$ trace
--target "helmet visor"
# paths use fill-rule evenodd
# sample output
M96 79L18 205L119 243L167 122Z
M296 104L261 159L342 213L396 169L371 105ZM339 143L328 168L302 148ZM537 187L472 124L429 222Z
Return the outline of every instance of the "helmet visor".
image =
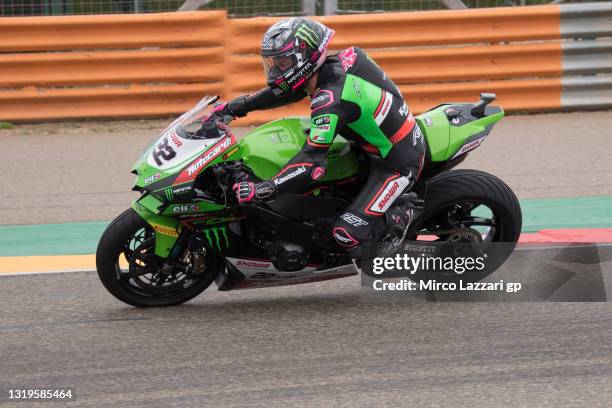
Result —
M295 54L291 52L291 54L279 56L269 57L262 57L264 70L266 77L270 78L270 74L275 77L280 76L289 71L297 65L297 59Z

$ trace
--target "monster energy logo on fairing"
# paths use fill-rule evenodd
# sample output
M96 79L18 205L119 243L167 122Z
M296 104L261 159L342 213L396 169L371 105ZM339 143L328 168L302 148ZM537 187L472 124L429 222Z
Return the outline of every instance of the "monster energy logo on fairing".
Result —
M306 24L302 24L298 29L295 36L305 41L311 48L317 48L316 44L318 40L317 34L310 28Z
M220 227L214 227L203 230L204 233L210 247L214 249L215 245L220 252L222 249L222 237L224 240L225 247L229 248L229 240L227 235L226 226Z
M173 193L172 189L166 189L165 192L166 197L167 201L171 202L173 199Z

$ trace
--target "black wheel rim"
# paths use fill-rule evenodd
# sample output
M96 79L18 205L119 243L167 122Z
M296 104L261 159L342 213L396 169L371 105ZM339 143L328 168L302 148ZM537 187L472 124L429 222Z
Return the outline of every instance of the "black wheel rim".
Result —
M445 242L451 241L470 244L475 248L472 256L477 256L483 247L492 242L501 242L504 233L503 216L494 204L479 200L459 200L448 203L434 212L434 214L421 222L416 233L411 234L410 239L415 240L423 239L428 241ZM445 279L461 277L468 279L470 274L458 275L453 271L439 270L430 270L425 273L430 278L436 279L440 278Z
M435 241L442 240L447 240L454 235L468 232L472 236L477 234L482 242L500 242L503 236L504 231L504 227L500 220L503 218L495 206L486 202L477 200L461 200L449 203L437 211L427 219L422 221L417 232L410 235L412 239L417 239L420 237L429 240L433 237Z
M204 278L205 273L192 274L192 268L191 255L188 250L180 260L166 262L155 255L155 234L151 227L147 226L137 230L130 238L125 241L115 263L116 277L122 283L124 288L137 295L152 298L171 298L195 285L198 280ZM120 261L122 254L124 259Z

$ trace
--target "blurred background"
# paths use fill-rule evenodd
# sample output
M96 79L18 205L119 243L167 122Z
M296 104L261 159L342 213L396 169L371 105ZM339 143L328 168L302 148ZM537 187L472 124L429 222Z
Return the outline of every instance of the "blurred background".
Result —
M5 16L64 15L75 14L143 13L176 11L181 8L216 9L226 9L231 17L248 17L262 15L319 15L364 13L394 11L408 11L450 9L495 7L520 6L543 4L574 3L586 2L583 0L428 0L298 0L150 0L2 0L0 7L0 15Z

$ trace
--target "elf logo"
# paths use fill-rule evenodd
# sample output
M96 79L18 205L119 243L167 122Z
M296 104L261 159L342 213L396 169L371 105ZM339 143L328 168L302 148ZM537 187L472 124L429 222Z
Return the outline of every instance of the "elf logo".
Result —
M161 174L158 172L146 178L145 178L144 182L145 186L147 184L149 184L158 180L161 178Z
M199 206L196 204L188 204L186 205L182 205L174 206L173 208L173 212L176 213L181 213L188 212L199 211Z

